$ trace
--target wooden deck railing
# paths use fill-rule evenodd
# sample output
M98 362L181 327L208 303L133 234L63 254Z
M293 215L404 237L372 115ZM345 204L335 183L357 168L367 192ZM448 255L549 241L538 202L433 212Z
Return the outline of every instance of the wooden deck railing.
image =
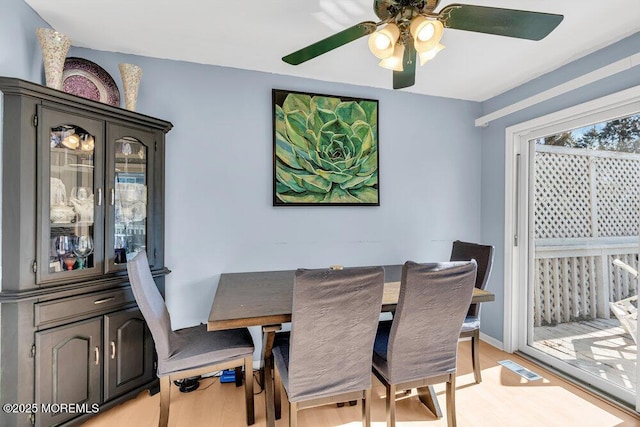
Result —
M540 239L536 241L533 271L534 294L533 303L534 326L541 326L580 320L599 318L610 318L608 302L615 301L637 294L637 281L631 277L629 273L613 265L613 260L617 258L638 270L638 238L618 238Z

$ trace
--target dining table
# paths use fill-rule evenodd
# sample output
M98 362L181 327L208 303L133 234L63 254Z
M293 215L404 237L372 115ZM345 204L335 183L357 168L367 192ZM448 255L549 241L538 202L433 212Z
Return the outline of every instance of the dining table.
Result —
M208 319L207 330L212 331L254 326L262 328L262 352L263 368L260 375L265 392L265 408L267 427L275 427L275 421L280 415L275 413L272 350L276 332L280 330L282 325L291 321L293 289L295 270L281 270L276 271L242 272L221 274ZM393 312L398 302L402 265L384 265L385 281L381 312ZM418 391L419 399L438 417L442 417L442 412L439 406L435 392L432 385ZM474 288L472 303L480 303L494 301L496 296L490 291ZM247 380L251 377L246 375Z

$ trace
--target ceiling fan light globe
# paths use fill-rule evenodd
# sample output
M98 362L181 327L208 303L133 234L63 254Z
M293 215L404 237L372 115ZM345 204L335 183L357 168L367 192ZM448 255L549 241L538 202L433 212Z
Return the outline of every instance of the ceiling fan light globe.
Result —
M428 23L422 27L418 32L416 36L416 39L422 41L429 41L434 35L436 31L433 24L432 23Z
M378 34L375 39L375 42L376 48L382 50L386 49L391 45L391 41L385 36L381 35Z
M435 46L435 47L425 52L423 52L419 53L420 65L424 65L427 62L434 58L437 54L439 52L445 48L445 46L439 43Z
M393 55L396 44L400 34L399 28L394 24L388 24L383 28L373 33L369 38L368 44L371 51L375 56L381 59L387 58Z
M419 41L424 42L431 40L436 34L437 30L436 26L439 21L432 19L430 19L422 15L418 15L411 21L409 29L412 37L415 41Z
M368 42L369 48L372 54L381 59L387 58L393 54L393 47L391 43L387 37L376 32L370 35Z
M378 65L381 67L395 71L403 71L404 53L405 47L401 44L396 44L394 50L393 55L390 56L381 60Z
M414 40L414 46L418 53L426 52L437 46L441 39L443 34L444 28L443 24L438 20L432 19L428 19L423 16L417 16L411 23L410 28L411 34Z
M429 21L426 17L422 15L417 15L419 16L414 17L411 22L409 28L411 36L415 39L421 30Z

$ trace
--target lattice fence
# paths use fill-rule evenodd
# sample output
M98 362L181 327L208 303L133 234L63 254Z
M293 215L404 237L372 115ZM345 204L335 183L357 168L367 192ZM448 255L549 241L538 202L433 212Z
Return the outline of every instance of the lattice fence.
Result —
M634 158L621 157L617 158L599 157L594 158L595 167L597 236L637 236L640 213L640 155L628 155Z
M535 158L535 181L534 185L535 199L535 239L597 237L638 236L640 211L640 155L635 154L588 150L549 146L537 146Z
M640 155L614 152L595 151L549 146L537 146L535 158L534 205L535 213L533 226L536 245L536 257L534 264L533 316L535 326L547 325L599 317L609 318L608 302L622 299L638 293L637 282L628 272L613 266L613 260L617 258L638 270L638 239L640 227Z
M589 237L592 231L590 180L588 176L589 168L589 159L585 156L568 155L552 152L536 152L535 161L535 238Z

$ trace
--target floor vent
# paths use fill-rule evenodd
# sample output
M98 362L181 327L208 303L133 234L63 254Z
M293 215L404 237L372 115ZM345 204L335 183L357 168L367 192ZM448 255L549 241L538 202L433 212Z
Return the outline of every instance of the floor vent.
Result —
M498 362L499 364L521 376L525 378L530 381L538 380L543 378L539 375L510 360L504 360Z

